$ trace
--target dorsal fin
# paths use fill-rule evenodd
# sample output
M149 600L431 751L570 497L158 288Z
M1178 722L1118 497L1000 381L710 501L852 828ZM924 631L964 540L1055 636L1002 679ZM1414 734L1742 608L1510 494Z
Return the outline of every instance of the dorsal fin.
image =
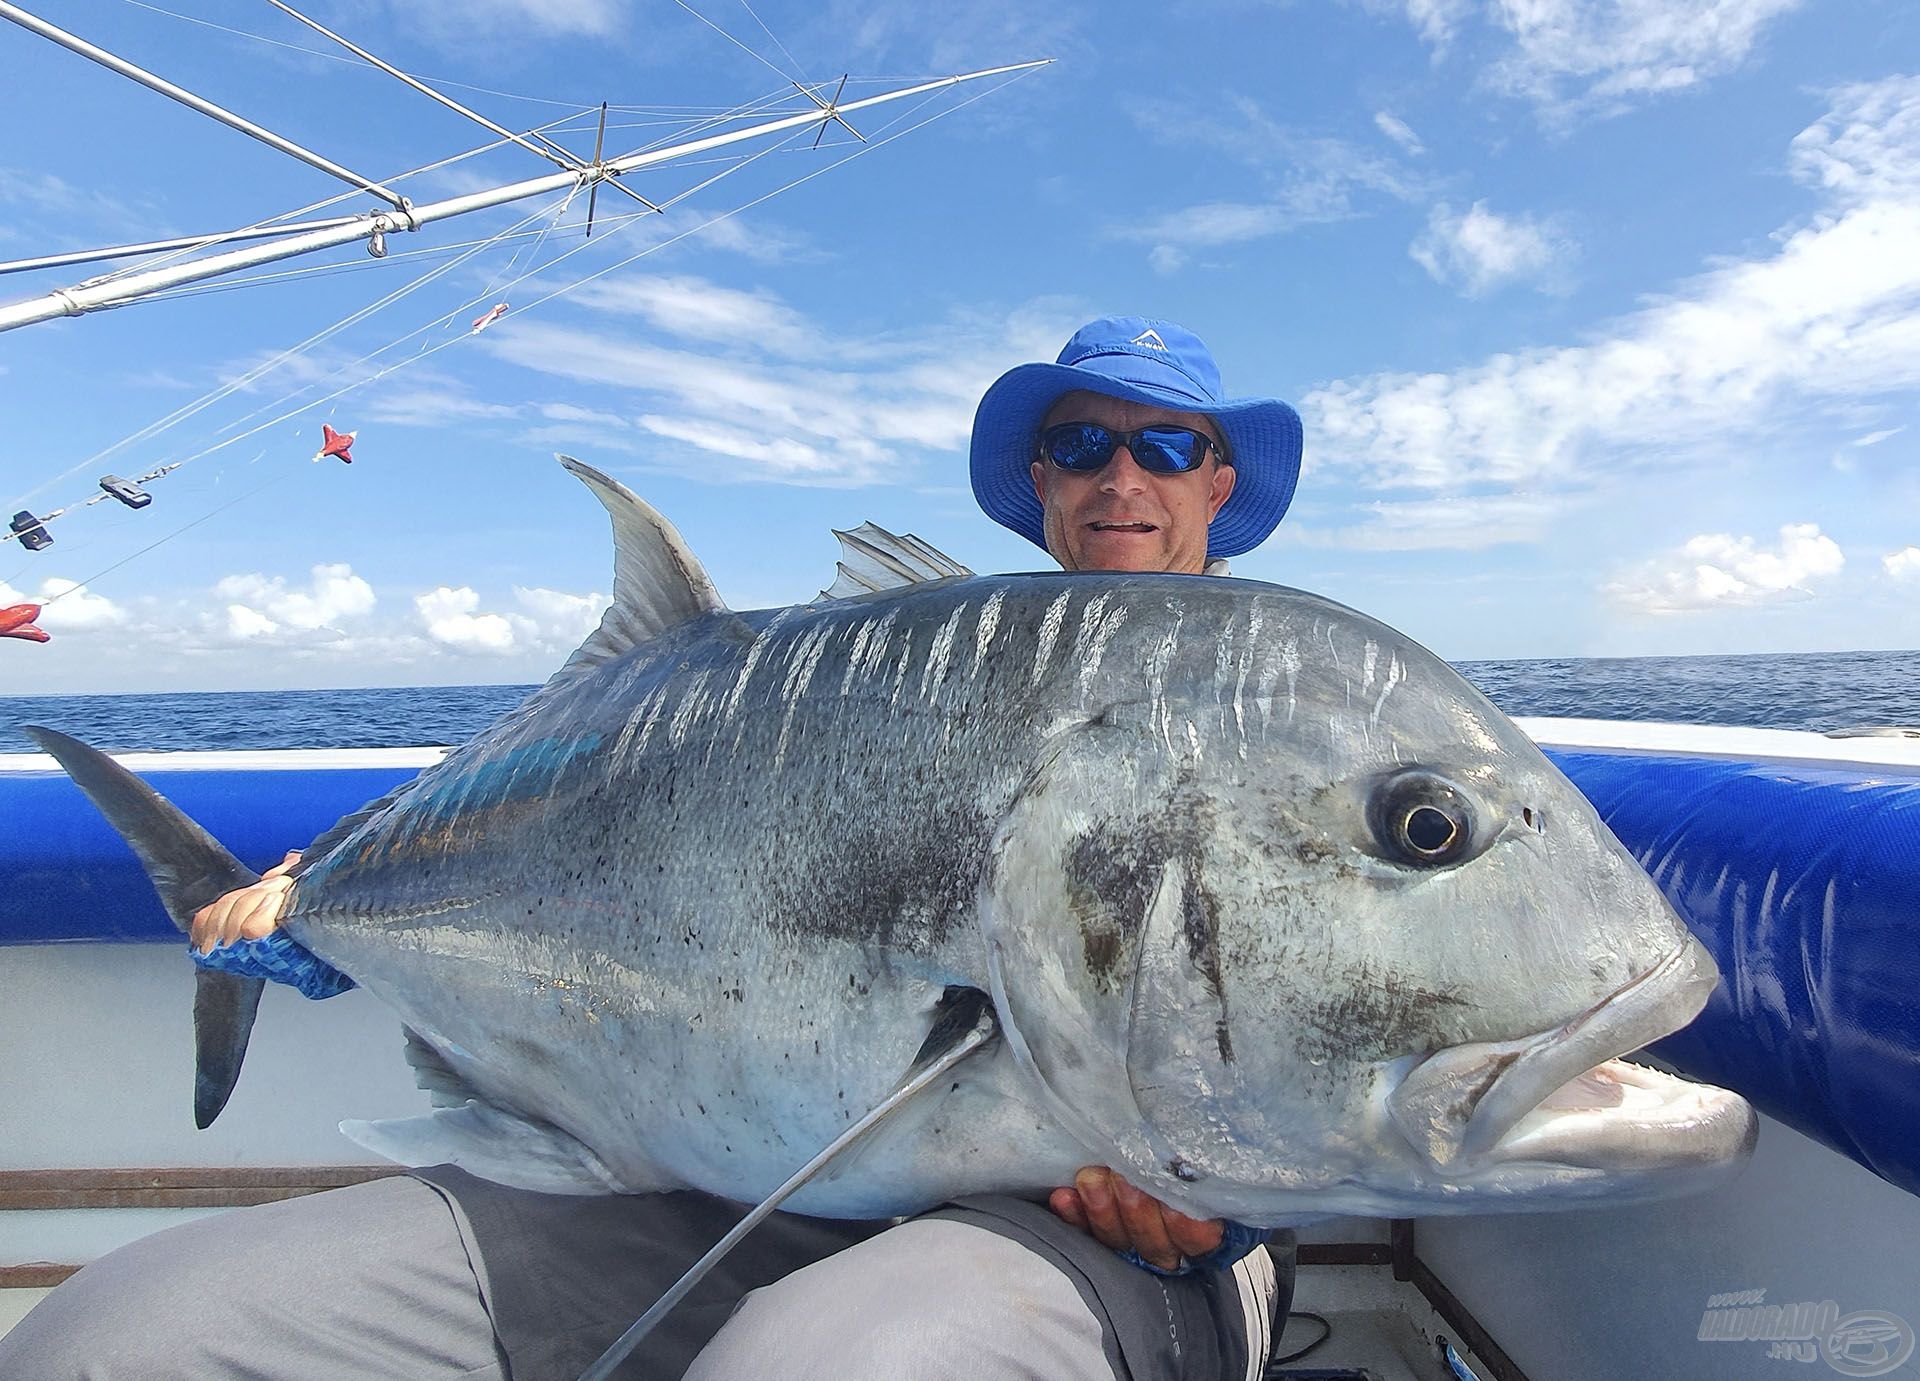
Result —
M710 577L670 523L618 481L573 458L559 454L559 462L588 486L611 515L615 546L615 567L612 602L598 628L563 665L562 673L594 666L621 656L634 647L689 619L727 610Z
M912 534L899 536L869 521L852 531L833 530L842 545L843 558L837 565L835 582L820 594L819 599L844 599L946 578L972 576L972 571Z

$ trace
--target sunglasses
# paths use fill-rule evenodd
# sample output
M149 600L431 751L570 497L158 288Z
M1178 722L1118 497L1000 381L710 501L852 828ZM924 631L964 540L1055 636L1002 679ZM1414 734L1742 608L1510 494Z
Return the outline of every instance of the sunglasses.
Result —
M1068 422L1046 428L1040 434L1040 454L1058 469L1087 474L1103 468L1124 445L1141 468L1153 474L1180 474L1198 469L1215 444L1210 436L1191 428L1160 425L1122 432L1091 422Z

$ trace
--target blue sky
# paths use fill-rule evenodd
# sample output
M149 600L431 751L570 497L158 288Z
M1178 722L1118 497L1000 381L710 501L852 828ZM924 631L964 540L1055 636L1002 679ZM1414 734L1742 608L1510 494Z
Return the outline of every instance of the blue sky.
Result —
M917 534L980 570L1036 569L1044 556L977 513L965 480L965 437L979 393L1005 367L1052 354L1083 319L1120 310L1181 320L1213 344L1233 393L1285 396L1306 419L1307 466L1289 519L1236 573L1316 590L1371 612L1453 659L1920 647L1920 12L1903 0L1201 0L1185 4L790 4L659 0L314 1L308 13L514 129L613 105L608 150L622 153L806 79L869 95L889 82L1051 56L1033 75L866 113L861 147L842 134L631 178L667 215L604 192L592 241L551 197L393 237L385 262L349 246L319 260L338 268L0 334L0 495L39 512L93 493L95 478L185 460L140 512L105 502L56 522L50 551L0 546L0 603L52 594L46 646L0 641L0 694L542 680L598 616L611 555L598 505L550 459L561 449L616 473L676 522L737 608L803 600L832 578L833 529L869 519ZM333 197L339 184L10 26L1 26L0 258L232 228ZM36 12L372 177L392 177L487 142L486 133L376 72L325 54L325 41L265 5L41 0ZM542 173L549 165L508 147L406 181L416 201ZM102 271L97 266L0 277L0 300L49 291ZM309 464L323 419L360 433L353 467ZM479 336L467 324L497 300L512 309ZM590 114L556 137L590 153Z

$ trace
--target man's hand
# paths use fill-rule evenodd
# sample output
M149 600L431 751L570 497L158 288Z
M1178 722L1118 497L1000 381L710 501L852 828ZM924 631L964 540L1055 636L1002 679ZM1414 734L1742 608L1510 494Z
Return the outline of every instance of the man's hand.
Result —
M1066 1222L1087 1231L1107 1247L1123 1252L1131 1250L1161 1270L1177 1270L1185 1259L1200 1258L1219 1248L1224 1238L1224 1221L1194 1219L1154 1199L1106 1167L1084 1167L1076 1173L1074 1187L1055 1189L1049 1197L1049 1209Z
M279 864L267 870L255 884L229 892L194 913L189 934L192 948L205 954L218 946L239 940L264 938L275 929L293 881L286 873L301 857L299 851L289 851Z

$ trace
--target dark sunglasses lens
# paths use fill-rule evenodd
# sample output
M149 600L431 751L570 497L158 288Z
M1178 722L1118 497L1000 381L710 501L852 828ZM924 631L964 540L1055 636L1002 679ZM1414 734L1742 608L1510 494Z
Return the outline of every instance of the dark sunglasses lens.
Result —
M1042 441L1046 455L1053 464L1066 470L1085 471L1098 469L1110 459L1115 448L1114 437L1105 428L1086 423L1070 423L1050 428L1043 434Z
M1138 432L1132 449L1136 460L1145 470L1162 473L1185 473L1197 467L1205 456L1208 440L1201 434L1188 428L1163 428L1149 427Z

